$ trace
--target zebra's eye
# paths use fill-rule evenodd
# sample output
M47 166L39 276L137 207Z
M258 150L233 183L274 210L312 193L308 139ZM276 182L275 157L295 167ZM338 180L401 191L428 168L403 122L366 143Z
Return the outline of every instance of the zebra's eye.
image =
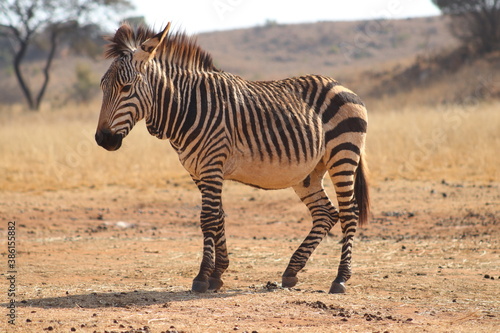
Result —
M126 85L124 85L121 90L121 92L126 93L128 93L130 90L132 86L133 85L128 84Z

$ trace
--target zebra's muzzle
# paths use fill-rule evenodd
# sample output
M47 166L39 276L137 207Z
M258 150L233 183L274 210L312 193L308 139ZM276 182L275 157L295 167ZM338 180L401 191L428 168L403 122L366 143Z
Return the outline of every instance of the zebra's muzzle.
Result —
M113 151L118 149L121 147L123 136L120 134L113 134L108 130L104 130L100 131L98 130L95 135L95 139L97 144L102 147L109 151Z

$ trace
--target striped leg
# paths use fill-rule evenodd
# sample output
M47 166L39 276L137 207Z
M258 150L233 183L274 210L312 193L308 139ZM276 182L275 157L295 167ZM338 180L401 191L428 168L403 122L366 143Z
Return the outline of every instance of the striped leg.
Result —
M204 241L203 253L203 257L199 273L193 280L192 290L196 292L206 292L208 289L215 290L219 289L223 284L221 277L223 273L229 265L224 227L224 213L222 207L221 197L222 191L222 178L215 179L211 178L206 180L194 180L202 195L202 206L200 218Z
M305 265L311 255L327 233L334 226L338 219L338 213L325 192L322 183L325 170L323 165L319 165L301 184L293 187L295 191L302 201L309 208L313 221L313 225L308 235L299 247L294 253L285 271L282 276L282 287L294 287L298 281L297 274Z
M221 277L229 265L229 260L227 250L225 233L224 212L221 204L220 213L220 223L215 239L215 267L212 273L209 278L209 290L217 290L221 288L223 284Z
M354 192L355 166L348 163L341 164L330 169L330 174L336 190L339 207L339 215L343 236L340 262L337 275L332 283L329 293L345 293L345 283L351 276L351 264L353 240L358 223L358 218L359 214ZM349 168L352 170L347 170Z

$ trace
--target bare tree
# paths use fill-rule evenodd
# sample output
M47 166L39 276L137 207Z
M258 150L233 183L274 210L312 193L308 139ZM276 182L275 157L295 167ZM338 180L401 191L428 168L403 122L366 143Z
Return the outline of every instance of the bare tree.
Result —
M39 110L40 106L50 79L50 73L53 61L61 35L76 28L80 25L95 22L97 17L102 18L104 13L112 13L120 10L133 8L129 0L0 0L0 37L7 38L10 42L10 51L13 57L13 65L17 80L25 98L31 110ZM43 79L41 86L36 93L29 85L23 72L23 61L27 55L28 49L34 42L36 37L40 37L42 30L46 39L47 50L44 64L42 69Z
M446 15L450 15L452 19L450 27L453 34L466 45L473 47L476 52L482 53L486 53L500 49L500 0L433 0L433 3Z

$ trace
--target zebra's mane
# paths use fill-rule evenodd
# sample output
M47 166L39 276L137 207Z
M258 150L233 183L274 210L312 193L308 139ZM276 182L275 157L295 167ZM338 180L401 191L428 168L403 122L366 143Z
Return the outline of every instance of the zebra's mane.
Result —
M202 70L216 70L211 55L200 47L197 43L196 38L187 35L183 32L176 32L174 33L168 33L164 41L157 51L155 57L165 59L171 65L176 65L182 68ZM134 29L128 23L124 23L116 32L114 36L104 38L110 43L106 46L105 55L106 59L119 57L134 52L142 43L156 35L149 27L141 25Z

